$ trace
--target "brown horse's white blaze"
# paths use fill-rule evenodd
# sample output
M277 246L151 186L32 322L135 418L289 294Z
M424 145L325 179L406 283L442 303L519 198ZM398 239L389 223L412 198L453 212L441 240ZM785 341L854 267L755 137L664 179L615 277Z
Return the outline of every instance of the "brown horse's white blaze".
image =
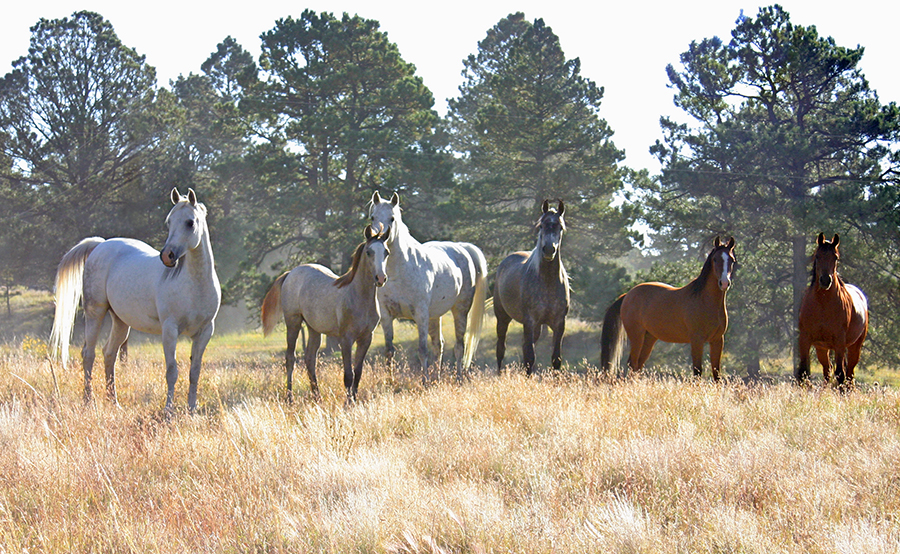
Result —
M691 344L692 370L696 376L702 375L702 356L705 343L710 345L711 374L715 380L719 378L721 359L728 320L725 302L726 294L731 285L736 261L734 253L735 242L732 237L726 245L716 237L713 250L708 255L699 276L686 286L678 288L662 283L641 283L618 298L606 312L601 337L601 370L608 371L618 364L626 334L631 346L628 365L631 371L641 371L657 341Z
M808 382L810 377L810 349L814 347L819 361L823 369L823 376L826 383L832 380L832 366L829 352L834 350L835 366L834 377L839 387L853 386L855 368L859 360L861 348L867 333L868 313L866 297L858 287L844 282L837 272L837 264L840 258L839 246L841 238L836 233L831 241L826 240L824 234L820 233L817 238L817 247L813 259L810 285L803 297L798 320L798 342L799 362L795 372L795 379L800 383Z

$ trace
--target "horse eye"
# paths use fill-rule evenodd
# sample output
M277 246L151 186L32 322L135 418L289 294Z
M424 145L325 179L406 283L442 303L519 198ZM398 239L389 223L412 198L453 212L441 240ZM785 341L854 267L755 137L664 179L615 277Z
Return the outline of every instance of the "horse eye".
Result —
M369 257L372 257L373 255L373 251L370 249L369 248L366 252Z
M194 221L192 220L187 220L186 223L187 228L192 229L194 226Z

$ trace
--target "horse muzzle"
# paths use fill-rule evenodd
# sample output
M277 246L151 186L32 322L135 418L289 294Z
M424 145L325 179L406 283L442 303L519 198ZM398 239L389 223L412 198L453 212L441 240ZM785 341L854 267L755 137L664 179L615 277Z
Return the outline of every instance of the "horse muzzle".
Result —
M833 284L833 280L831 275L821 275L818 280L820 288L825 290L829 290Z
M543 246L541 250L544 261L551 261L555 258L557 253L557 249L556 245L548 245Z
M179 257L173 249L169 247L165 247L160 253L160 258L163 264L167 267L171 268L176 266L178 261Z
M729 288L731 284L731 280L729 279L720 279L718 282L719 287L721 291L727 291Z
M384 276L376 276L375 279L375 285L378 287L383 287L386 283L388 279L386 275Z

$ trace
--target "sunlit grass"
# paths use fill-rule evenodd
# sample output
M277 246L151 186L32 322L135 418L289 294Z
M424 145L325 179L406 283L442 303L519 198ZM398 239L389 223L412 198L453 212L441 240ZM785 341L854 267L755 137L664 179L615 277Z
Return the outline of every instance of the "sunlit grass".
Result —
M102 379L96 379L95 404L83 406L78 358L65 371L34 352L17 349L0 357L0 551L275 552L894 552L900 550L900 477L900 393L893 388L869 387L846 394L782 384L747 386L736 380L721 384L657 376L670 370L619 381L571 371L528 379L515 366L498 378L491 370L478 371L461 384L448 375L426 385L407 366L390 373L375 354L363 373L360 403L345 407L340 365L332 354L320 360L321 401L312 401L302 367L295 381L298 397L292 405L283 400L282 336L249 335L217 337L211 344L201 378L198 416L185 413L186 370L179 381L174 418L163 414L165 391L161 346L152 340L134 345L118 373L119 408L102 400ZM186 361L188 342L182 343L178 355Z

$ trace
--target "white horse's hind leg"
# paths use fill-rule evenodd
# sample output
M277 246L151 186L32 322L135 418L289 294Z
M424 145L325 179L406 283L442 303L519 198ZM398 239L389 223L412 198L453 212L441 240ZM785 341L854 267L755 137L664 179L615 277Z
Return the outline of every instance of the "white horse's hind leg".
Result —
M438 317L429 320L429 334L431 345L435 358L434 364L439 374L440 373L442 362L444 343L442 332L442 317Z
M452 312L454 320L454 326L456 342L454 346L454 352L457 375L458 380L462 378L463 371L467 369L463 367L463 363L465 355L465 349L467 325L467 315L472 302L470 300L467 305L460 306L459 302L453 309Z
M202 357L214 331L214 322L210 321L202 330L192 337L191 360L191 364L189 378L189 383L188 404L190 413L195 413L197 401L197 392L202 362Z
M107 310L107 306L92 306L88 305L85 310L85 341L82 350L82 356L84 379L84 399L85 403L89 403L92 398L92 370L96 354L95 350L102 324L104 318Z
M115 365L118 355L119 350L128 337L131 328L119 318L114 312L110 311L112 324L109 337L103 350L106 379L106 385L107 395L110 401L117 405L117 398L115 384Z

